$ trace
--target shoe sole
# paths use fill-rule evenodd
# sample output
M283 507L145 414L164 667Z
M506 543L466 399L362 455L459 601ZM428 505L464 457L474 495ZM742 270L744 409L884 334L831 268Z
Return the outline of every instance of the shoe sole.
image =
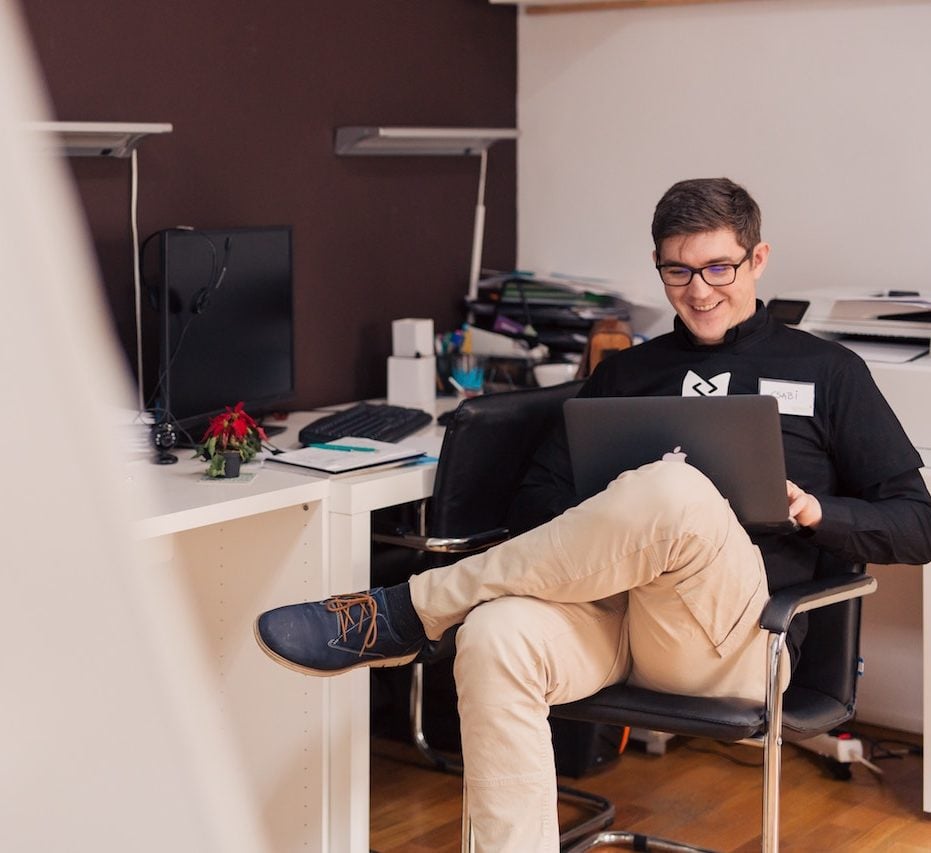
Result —
M385 668L402 666L412 662L416 659L418 652L406 656L378 659L361 659L356 663L333 670L321 670L299 664L281 656L266 645L259 632L257 619L254 623L254 636L261 650L270 658L277 663L298 673L320 677L332 677L361 668Z

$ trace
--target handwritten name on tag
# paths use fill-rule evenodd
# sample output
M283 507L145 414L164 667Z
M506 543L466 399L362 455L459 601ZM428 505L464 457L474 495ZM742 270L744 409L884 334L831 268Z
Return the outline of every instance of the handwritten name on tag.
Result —
M759 383L759 394L772 396L777 399L779 413L787 415L814 416L815 388L814 383L767 379L760 378Z

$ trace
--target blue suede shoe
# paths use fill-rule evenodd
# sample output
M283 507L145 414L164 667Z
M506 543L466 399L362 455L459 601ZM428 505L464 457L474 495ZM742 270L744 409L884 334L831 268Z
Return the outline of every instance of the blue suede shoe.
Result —
M399 666L413 661L424 642L423 638L413 642L402 640L392 627L383 588L377 588L370 591L332 597L323 601L285 606L262 613L255 622L255 635L261 649L278 663L300 672L321 676L332 676L360 667L378 667Z

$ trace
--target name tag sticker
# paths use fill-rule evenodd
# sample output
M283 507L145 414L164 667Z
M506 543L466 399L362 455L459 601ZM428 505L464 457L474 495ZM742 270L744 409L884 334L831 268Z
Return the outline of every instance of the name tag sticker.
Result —
M780 414L789 415L814 416L815 388L814 383L767 379L760 378L759 383L759 394L776 397L778 404L778 410Z

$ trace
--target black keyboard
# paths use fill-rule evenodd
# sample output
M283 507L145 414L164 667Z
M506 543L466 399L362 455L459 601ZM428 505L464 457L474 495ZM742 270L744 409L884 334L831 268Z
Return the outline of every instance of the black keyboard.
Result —
M396 442L430 424L434 417L423 410L383 404L359 403L349 408L313 421L302 429L299 434L300 443L304 446L331 441L346 436L362 437L387 442Z

